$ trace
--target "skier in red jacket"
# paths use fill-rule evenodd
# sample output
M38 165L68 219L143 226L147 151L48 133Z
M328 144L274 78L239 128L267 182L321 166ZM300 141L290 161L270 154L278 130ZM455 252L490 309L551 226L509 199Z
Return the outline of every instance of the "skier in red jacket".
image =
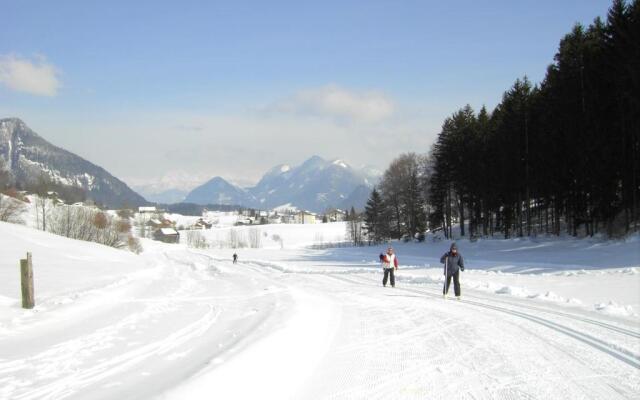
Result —
M390 283L392 287L395 287L395 276L394 272L398 269L398 260L394 252L393 248L389 247L387 250L386 254L381 254L380 258L384 272L384 275L382 283L386 288L387 281L390 277Z

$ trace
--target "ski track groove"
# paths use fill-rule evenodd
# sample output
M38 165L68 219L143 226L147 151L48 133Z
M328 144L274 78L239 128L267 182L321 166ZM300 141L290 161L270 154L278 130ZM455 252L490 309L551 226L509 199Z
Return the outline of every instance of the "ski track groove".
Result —
M598 326L607 329L635 338L640 338L640 332L610 324L605 322L595 320L590 318L555 310L551 310L546 308L523 304L520 304L516 302L497 298L490 301L511 306L530 309L531 310L551 314L553 314L585 323ZM470 295L465 295L465 298L471 298L479 300L488 300L486 298ZM356 278L372 282L374 281L365 277L357 276L357 274L351 274ZM440 291L435 295L440 295Z
M80 389L98 381L127 369L154 355L166 354L176 348L203 334L215 323L221 312L211 307L209 311L200 319L176 331L164 339L150 343L139 348L122 354L80 372L57 380L49 384L41 386L35 390L13 396L12 399L17 400L42 399L57 399L71 395Z
M629 351L622 349L615 348L610 344L583 332L578 331L547 319L539 317L519 311L470 300L463 299L458 302L469 304L474 306L493 310L519 317L541 325L580 341L613 357L637 369L640 369L640 358ZM437 298L441 298L442 294L437 294L428 291L411 288L396 287L395 289L426 295ZM327 274L327 276L337 279L339 278L350 283L365 284L364 282L358 282L343 277L339 277ZM358 277L372 284L374 281L368 278Z
M36 389L20 393L20 387L29 385L16 381L12 382L15 388L11 395L11 400L51 400L64 398L76 394L83 389L103 381L107 378L131 369L153 356L167 354L186 344L195 338L204 335L216 322L223 313L208 302L215 297L184 298L187 302L199 301L199 306L205 306L209 309L201 318L161 339L124 353L86 369L79 370L41 386ZM127 302L141 302L150 306L158 312L165 312L172 308L169 303L182 300L182 294L190 291L192 279L181 280L176 289L164 299L131 299ZM25 368L32 364L48 360L51 356L51 350L26 360L18 360L0 363L0 374ZM116 325L105 329L114 332L108 337L117 337L117 330L129 325L148 314L149 308L128 317ZM218 357L229 352L234 352L243 347L244 336L234 337L217 356ZM192 261L185 262L165 252L162 256L172 263L189 267L193 271L203 271ZM74 347L76 343L92 343L91 337L105 334L101 330L86 337L77 338L68 342L64 345ZM267 320L273 316L274 309L270 309L258 320L253 322L249 330L255 331ZM220 271L212 264L213 258L206 255L195 253L202 257L208 273ZM259 272L261 277L269 277L269 282L275 282L272 276L270 277L258 268L252 268L255 272ZM0 383L4 384L10 378L2 378ZM247 300L242 295L238 300ZM58 351L59 345L52 351ZM259 292L258 297L265 295Z
M52 382L47 383L34 390L11 394L11 400L48 399L58 399L70 396L91 385L129 369L155 355L164 355L206 333L222 313L209 304L200 304L208 309L201 318L173 332L165 338L152 342L94 365L87 369L75 370L73 363L66 366L72 373L63 377L58 377ZM60 355L68 357L79 351L92 352L112 346L111 342L119 337L119 331L136 326L140 321L151 318L155 315L175 311L175 299L179 302L183 293L187 293L191 290L193 281L189 279L181 279L177 287L163 299L124 299L123 303L142 303L148 306L143 310L128 316L117 323L84 336L61 343L46 351L26 359L0 364L0 373L4 374L10 371L22 370L36 364L41 366L36 376L48 376L55 373ZM174 259L165 253L165 258L178 264L186 265ZM121 286L123 281L128 284L131 279L116 281L117 286ZM15 389L19 391L22 385L14 380ZM4 378L0 382L9 383L11 378ZM95 343L101 343L96 348Z
M517 307L530 309L535 311L553 314L586 323L599 326L625 335L640 339L640 332L610 324L608 323L560 311L547 309L546 308L512 302L499 299L491 299L491 301ZM324 275L334 277L348 275L353 278L362 279L373 283L373 280L359 275L363 273L351 273L339 271L333 272L313 272L305 271L304 274ZM297 273L269 262L261 261L252 261L252 263L258 267L265 267L283 273ZM468 295L464 296L481 300L488 300L485 298ZM353 264L353 266L363 266L359 264ZM360 284L360 282L351 282Z
M637 339L640 335L635 331L590 318L544 308L497 299L469 296L472 300L463 299L459 302L509 315L529 322L544 329L549 329L597 351L605 354L637 370L640 369L640 358L631 351L596 337L593 330L576 329L575 323L568 326L559 321L548 319L554 317L578 322L598 329L613 332L624 337ZM597 373L590 362L568 351L560 344L545 337L533 330L525 329L526 325L510 322L514 326L526 331L534 338L566 356L559 360L549 354L545 354L544 359L560 371L570 365L574 365L554 382L556 389L554 396L563 393L569 398L616 398L620 396L627 398L630 394L611 389L610 384L605 387L594 385L594 380L600 377L615 377L607 374ZM471 398L474 391L481 395L483 390L489 390L490 398L534 398L522 385L532 379L525 376L518 375L506 380L499 378L494 385L484 386L479 382L463 385L456 390L446 392L452 395L461 391L466 392L465 398ZM381 282L377 279L364 277L357 273L353 274L324 272L316 275L358 286L379 287ZM398 393L388 384L375 381L369 381L357 386L362 389L374 387L377 392L368 398L396 398ZM252 262L252 270L262 270L263 275L270 271L295 275L295 271L272 265L267 262ZM443 294L437 290L423 290L396 286L395 290L441 299ZM423 374L425 369L415 368L403 368L402 373L392 373L390 377L402 376L410 380ZM340 348L336 354L354 352L371 344L371 340ZM332 398L351 398L355 388L344 389L333 393ZM471 365L471 371L491 380L490 371L478 370L478 365ZM413 329L402 337L409 338L412 332L419 336L420 329ZM364 295L362 291L354 291L353 294ZM534 311L543 315L535 315L528 311ZM442 336L441 330L433 336ZM474 348L474 352L483 350ZM468 353L472 350L465 348Z
M561 374L554 379L554 390L563 392L570 398L607 398L629 396L609 383L606 388L594 388L590 381L594 378L612 376L605 374L594 374L591 365L565 349L560 343L541 336L532 326L538 326L554 331L608 355L636 369L640 369L640 357L633 352L607 342L585 331L578 330L553 320L526 312L528 310L577 321L633 338L640 338L640 333L590 318L496 298L465 295L465 299L451 302L466 304L523 319L536 325L507 322L577 362L578 371L564 369L569 362L546 353L540 355ZM219 318L223 311L207 303L214 298L202 297L196 299L205 302L198 305L209 307L202 317L160 339L103 361L27 392L18 392L30 382L11 382L15 388L11 400L58 399L76 394L82 389L129 370L153 356L167 354L184 345L194 338L204 335ZM461 380L446 388L436 398L444 398L463 394L464 398L475 399L474 393L484 398L478 391L487 390L490 399L509 399L538 398L524 390L523 384L543 379L536 375L529 377L524 372L504 379L497 371L496 377L491 374L498 365L486 370L474 355L486 353L491 348L485 345L453 341L454 352L463 356L452 365L446 365L445 372L452 368L465 370L483 378L469 382ZM366 398L375 399L397 398L400 394L396 381L401 378L407 381L416 380L427 371L440 370L434 366L446 362L446 356L437 353L427 365L417 362L413 353L400 352L393 355L401 368L385 375L388 379L373 379L340 389L332 394L329 398L352 398L373 388L377 389ZM358 273L334 272L297 272L273 263L250 260L229 267L241 266L256 273L281 291L286 292L288 288L281 278L269 272L275 272L283 275L310 274L321 279L328 278L355 285L357 290L346 292L350 296L363 296L367 293L357 287L379 287L381 282ZM396 344L415 337L425 339L446 339L447 331L465 324L452 317L437 321L435 326L423 326L416 319L417 313L406 314L405 319L387 328L397 328L408 322L414 325L407 330L392 335L387 339ZM165 252L164 257L173 264L179 264L200 272L221 272L215 265L217 261L231 262L204 254L192 252L207 260L204 271L193 261L184 262ZM388 296L443 298L440 291L397 286L384 294ZM345 356L371 347L378 341L373 336L336 349L336 356ZM27 363L52 356L46 351L28 360L0 361L0 375L16 369L23 369ZM165 300L137 299L152 306L157 313L172 311L172 307ZM192 281L184 279L168 298L181 301L181 294L189 292ZM273 314L276 309L271 309L255 326L259 325ZM372 361L377 368L375 356L367 354L365 361ZM421 295L411 296L395 294L395 290ZM385 328L374 324L364 329L380 330ZM81 337L71 343L81 343L87 338ZM374 312L375 307L365 309L367 313ZM575 385L579 393L572 390L569 384ZM495 381L487 387L486 379ZM0 378L0 386L8 382ZM222 353L230 351L228 346ZM129 282L116 282L121 285ZM197 298L186 298L192 301ZM409 391L405 394L416 394Z

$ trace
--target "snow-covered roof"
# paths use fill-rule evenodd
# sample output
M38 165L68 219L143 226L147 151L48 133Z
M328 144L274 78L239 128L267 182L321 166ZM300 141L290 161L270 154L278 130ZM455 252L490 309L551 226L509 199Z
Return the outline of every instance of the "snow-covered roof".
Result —
M160 231L161 231L163 235L178 235L178 233L175 229L171 228L161 228Z
M156 207L154 206L142 206L144 207L139 207L139 212L154 212L156 211Z

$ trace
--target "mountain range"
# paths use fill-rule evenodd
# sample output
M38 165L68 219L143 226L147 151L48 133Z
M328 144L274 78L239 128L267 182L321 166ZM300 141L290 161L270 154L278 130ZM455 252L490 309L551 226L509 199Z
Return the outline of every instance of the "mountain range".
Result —
M148 204L146 200L121 181L102 168L68 151L51 144L32 130L21 120L17 118L0 119L0 155L4 160L6 166L17 186L22 187L32 187L38 184L43 177L48 181L58 187L70 187L82 189L88 198L109 208L119 208L124 205L137 206Z
M295 168L284 164L275 166L266 173L255 186L247 188L236 186L220 177L215 177L187 194L183 202L199 204L235 204L246 207L269 209L284 205L316 212L320 212L333 207L345 209L351 208L362 209L373 187L379 179L380 174L372 168L355 168L341 160L328 161L318 156L313 156Z
M191 203L199 205L235 205L249 208L270 209L285 205L315 212L321 212L333 207L344 209L364 207L372 187L379 181L380 173L371 167L355 168L341 160L328 161L318 156L313 156L298 166L278 165L267 171L255 186L244 188L233 184L220 177L215 177L190 191L165 185L163 192L145 193L145 199L120 180L102 168L68 151L53 145L41 137L18 118L0 119L0 155L13 180L19 188L33 188L44 178L55 186L54 190L63 191L67 188L83 192L88 198L109 208L119 208L125 205L135 207L153 202L162 203Z

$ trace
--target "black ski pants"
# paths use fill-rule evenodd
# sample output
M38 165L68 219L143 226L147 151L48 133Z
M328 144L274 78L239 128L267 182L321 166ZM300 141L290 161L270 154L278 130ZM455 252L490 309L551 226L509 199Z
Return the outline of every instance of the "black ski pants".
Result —
M459 296L461 295L461 291L459 279L460 269L453 274L446 277L446 289L443 290L443 294L447 294L449 290L451 281L452 276L453 277L454 287L455 296Z
M390 282L391 286L395 287L395 281L394 268L384 268L384 275L382 283L383 283L383 286L386 286L388 278L390 278Z

